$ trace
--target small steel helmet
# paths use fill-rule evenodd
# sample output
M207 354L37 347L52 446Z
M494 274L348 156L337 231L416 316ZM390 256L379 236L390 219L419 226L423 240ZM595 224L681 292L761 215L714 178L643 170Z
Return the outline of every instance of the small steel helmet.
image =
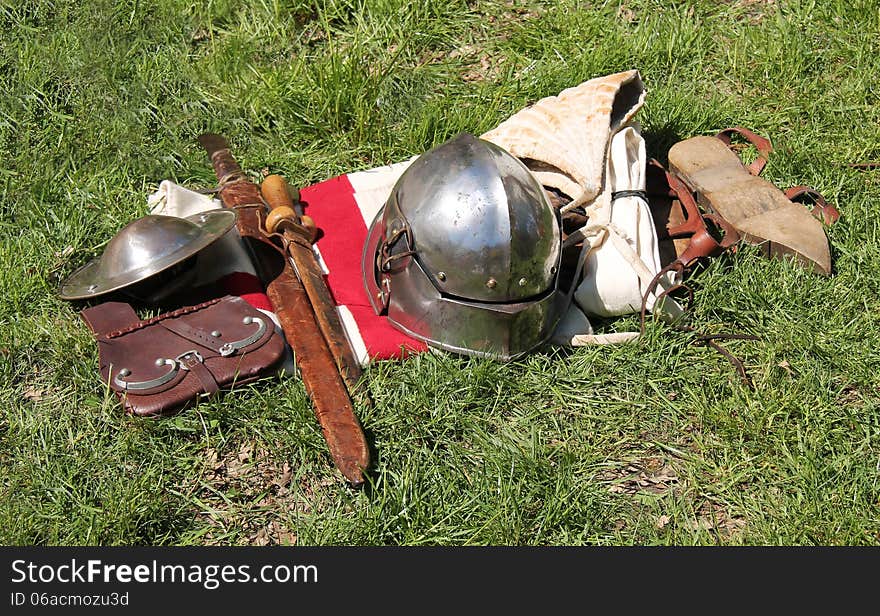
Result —
M495 144L465 133L417 157L401 176L369 229L361 261L368 298L376 314L385 314L395 327L429 345L460 353L509 360L523 355L549 340L566 304L558 287L561 252L561 233L558 217L540 183L517 158Z
M116 291L122 291L136 298L160 297L187 283L189 274L194 272L194 257L200 251L225 235L235 223L237 216L232 209L214 209L183 218L161 215L147 215L130 222L111 239L102 255L85 264L68 276L58 289L60 297L67 300L89 299Z

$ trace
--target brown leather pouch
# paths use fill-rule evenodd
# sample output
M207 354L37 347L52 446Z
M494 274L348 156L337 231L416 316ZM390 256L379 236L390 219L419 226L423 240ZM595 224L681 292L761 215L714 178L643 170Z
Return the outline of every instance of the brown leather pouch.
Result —
M145 320L140 320L132 307L125 302L106 302L82 311L81 315L94 334L98 345L101 378L117 395L126 412L140 416L159 416L175 414L202 397L207 397L276 372L283 362L285 349L283 337L271 319L238 297L228 295L196 305L186 307Z

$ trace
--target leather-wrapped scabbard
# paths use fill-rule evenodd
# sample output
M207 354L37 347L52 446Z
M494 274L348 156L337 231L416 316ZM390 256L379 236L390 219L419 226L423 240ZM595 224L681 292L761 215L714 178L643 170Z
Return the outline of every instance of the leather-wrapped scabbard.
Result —
M259 188L243 174L222 137L208 134L198 138L209 154L219 183L219 195L225 207L235 209L237 213L237 229L244 242L248 245L258 274L266 286L266 292L294 355L295 361L335 464L352 485L361 485L364 481L363 472L369 464L369 449L361 426L356 416L348 390L326 341L319 328L310 300L283 249L262 231L264 208Z

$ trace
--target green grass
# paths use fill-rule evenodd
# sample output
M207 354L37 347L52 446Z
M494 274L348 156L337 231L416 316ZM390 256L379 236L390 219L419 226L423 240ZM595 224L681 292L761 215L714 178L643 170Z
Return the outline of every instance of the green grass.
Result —
M0 2L0 481L0 543L11 545L114 545L294 543L301 545L574 545L691 544L876 545L880 542L880 172L853 170L848 163L880 160L877 75L880 71L880 6L875 2L660 2L327 0L322 2L101 2ZM333 466L302 385L296 377L260 382L170 419L152 422L124 416L96 375L97 350L74 305L57 298L57 285L75 267L93 258L125 223L147 213L146 196L164 178L200 189L215 181L196 136L207 129L226 134L245 170L279 172L300 187L340 173L406 159L464 130L480 134L531 102L588 79L631 68L639 68L649 93L640 118L651 155L663 161L667 147L679 139L741 124L771 137L776 148L764 176L781 186L809 183L839 207L843 218L828 230L836 272L824 279L746 248L714 261L695 278L694 325L704 329L753 332L760 340L728 343L746 362L754 387L744 387L723 357L656 323L637 345L542 351L510 364L435 354L371 365L367 379L375 405L359 413L374 449L375 466L364 490L348 489ZM630 330L638 323L629 316L605 325Z

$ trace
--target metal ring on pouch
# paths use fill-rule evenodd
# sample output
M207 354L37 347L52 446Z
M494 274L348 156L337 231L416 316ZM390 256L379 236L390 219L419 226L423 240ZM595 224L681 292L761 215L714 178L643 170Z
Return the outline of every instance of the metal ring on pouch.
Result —
M231 355L237 350L248 346L260 339L266 330L266 324L264 320L258 317L252 317L248 316L243 319L243 323L246 325L256 322L258 326L256 331L249 336L238 341L230 342L226 343L219 349L220 355L225 357Z

